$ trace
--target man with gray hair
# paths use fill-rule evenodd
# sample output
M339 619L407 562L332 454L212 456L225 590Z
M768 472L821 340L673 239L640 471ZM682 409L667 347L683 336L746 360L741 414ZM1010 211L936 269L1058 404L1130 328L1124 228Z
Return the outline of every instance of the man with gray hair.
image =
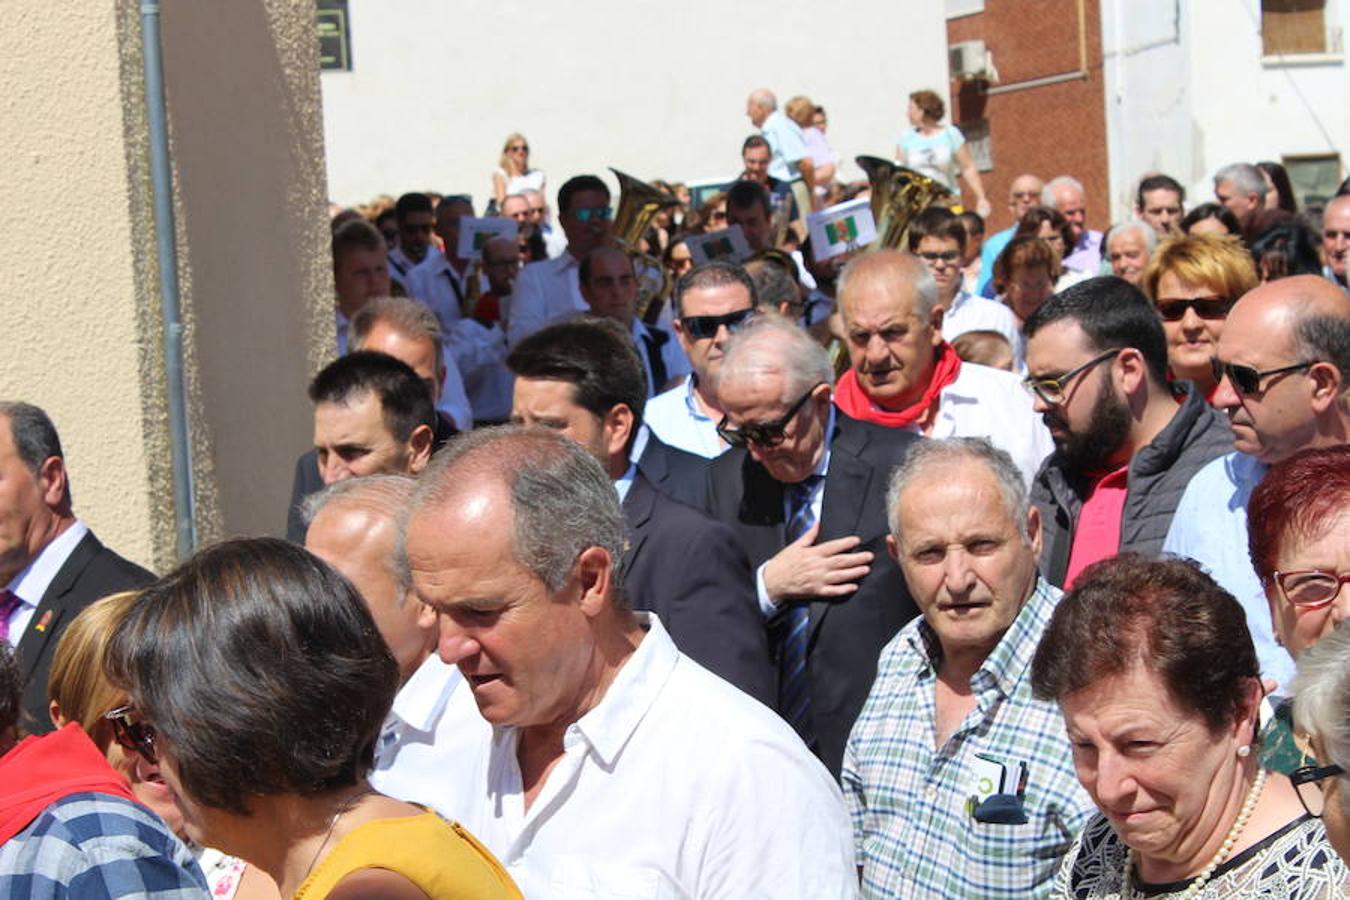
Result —
M84 608L106 594L143 587L153 580L152 574L105 547L73 512L68 472L60 439L52 421L42 409L24 402L0 401L0 639L15 648L23 676L23 730L32 735L53 730L48 710L47 681L56 646L65 627Z
M305 500L305 548L334 567L356 587L369 608L379 632L398 663L401 684L378 741L369 781L378 791L400 799L428 804L444 816L453 816L459 797L445 792L441 774L462 754L491 731L475 712L472 698L458 670L435 656L437 631L413 592L398 525L414 495L417 482L405 475L372 475L338 482Z
M779 672L778 710L834 773L838 773L847 734L865 698L882 645L916 613L893 562L884 555L885 514L879 490L886 474L917 438L912 434L855 420L831 404L832 368L825 350L797 325L768 312L755 317L728 340L716 388L725 413L717 429L733 449L713 461L709 474L709 513L735 530L756 568L756 587Z
M952 346L942 338L943 309L936 280L918 257L896 251L877 251L853 259L842 272L838 284L839 305L851 367L837 383L835 403L850 417L928 437L981 436L989 439L1012 455L1029 484L1053 445L1048 431L1034 414L1031 401L1013 374L960 360Z
M1086 228L1086 195L1082 183L1068 175L1062 175L1048 181L1042 191L1041 205L1059 212L1068 222L1072 231L1073 245L1066 250L1063 262L1065 267L1091 275L1099 274L1101 266L1101 232Z
M1260 169L1249 163L1233 163L1222 168L1216 173L1213 180L1216 200L1235 214L1245 233L1256 216L1263 211L1268 185Z
M732 263L712 262L692 269L677 281L673 297L673 325L676 336L689 361L692 371L682 382L652 398L646 407L645 420L651 432L667 445L710 459L718 456L728 448L715 429L723 413L716 391L716 381L727 339L753 314L757 299L756 286L743 268Z
M1138 220L1131 220L1114 226L1108 231L1102 245L1106 248L1104 257L1111 267L1113 273L1136 287L1140 287L1144 271L1158 243L1157 233L1148 223Z
M501 860L526 897L558 896L563 885L605 898L629 893L696 898L849 898L857 896L856 872L842 797L829 775L773 713L680 654L655 614L634 612L621 598L616 569L625 545L624 519L611 478L583 446L548 429L507 427L469 434L451 443L421 478L406 521L406 551L415 592L437 621L439 656L462 672L482 717L495 728L439 776L460 800L454 815ZM446 535L470 535L474 540L446 540Z
M893 473L887 489L888 553L897 561L922 616L905 627L884 649L869 697L849 737L842 778L867 897L1047 897L1060 860L1096 807L1079 785L1057 705L1032 698L1029 664L1061 593L1037 575L1041 538L1040 517L1010 456L980 437L922 441Z

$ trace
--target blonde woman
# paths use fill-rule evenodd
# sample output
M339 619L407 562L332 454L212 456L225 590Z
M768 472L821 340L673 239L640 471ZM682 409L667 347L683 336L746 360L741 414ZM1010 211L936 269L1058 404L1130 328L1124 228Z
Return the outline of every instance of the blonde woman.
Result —
M498 209L508 195L518 194L528 190L544 192L545 176L541 170L529 168L529 145L525 137L519 133L511 133L505 140L498 167L492 174L493 196Z
M183 814L160 773L160 767L125 749L115 740L113 724L104 715L127 705L127 695L113 686L104 675L103 667L108 638L116 630L140 593L126 592L107 596L84 609L63 632L53 659L48 685L49 709L52 722L58 729L71 722L78 723L116 771L127 779L137 800L161 818L178 837L187 842L207 878L213 900L278 900L279 894L271 878L245 861L191 843L186 834Z

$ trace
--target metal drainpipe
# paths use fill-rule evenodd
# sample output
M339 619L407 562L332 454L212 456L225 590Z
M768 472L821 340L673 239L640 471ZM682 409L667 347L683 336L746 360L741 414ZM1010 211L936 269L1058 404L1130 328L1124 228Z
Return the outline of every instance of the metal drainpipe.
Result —
M174 509L177 555L180 560L191 554L196 545L194 496L183 359L183 327L181 322L171 171L160 35L160 5L158 0L142 0L140 7L144 69L144 88L149 128L150 158L160 287L171 450Z

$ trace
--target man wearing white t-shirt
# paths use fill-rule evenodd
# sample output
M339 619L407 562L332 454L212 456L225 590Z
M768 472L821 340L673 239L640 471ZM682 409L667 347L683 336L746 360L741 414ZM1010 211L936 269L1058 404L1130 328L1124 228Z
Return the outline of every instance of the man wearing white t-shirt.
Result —
M984 437L1010 454L1029 484L1053 446L1050 434L1033 409L1031 397L1011 373L961 361L941 333L944 313L936 280L919 258L899 251L878 251L853 259L840 275L838 291L851 367L836 384L835 401L849 416L878 424L915 431L929 437Z
M859 894L850 827L838 786L779 717L678 652L656 616L632 612L617 589L616 565L625 547L624 520L612 479L582 446L545 428L504 428L472 433L449 446L421 480L407 519L405 547L414 590L437 620L439 657L458 666L491 733L439 776L462 800L453 815L500 859L525 896L853 898ZM475 534L473 541L446 541L445 534Z

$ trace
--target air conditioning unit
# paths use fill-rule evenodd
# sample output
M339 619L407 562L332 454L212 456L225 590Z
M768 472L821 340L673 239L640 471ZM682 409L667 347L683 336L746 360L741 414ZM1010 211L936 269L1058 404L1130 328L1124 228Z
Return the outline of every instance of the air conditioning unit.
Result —
M988 56L985 43L979 39L956 43L949 48L949 68L952 77L963 81L982 80L989 80L989 71Z

